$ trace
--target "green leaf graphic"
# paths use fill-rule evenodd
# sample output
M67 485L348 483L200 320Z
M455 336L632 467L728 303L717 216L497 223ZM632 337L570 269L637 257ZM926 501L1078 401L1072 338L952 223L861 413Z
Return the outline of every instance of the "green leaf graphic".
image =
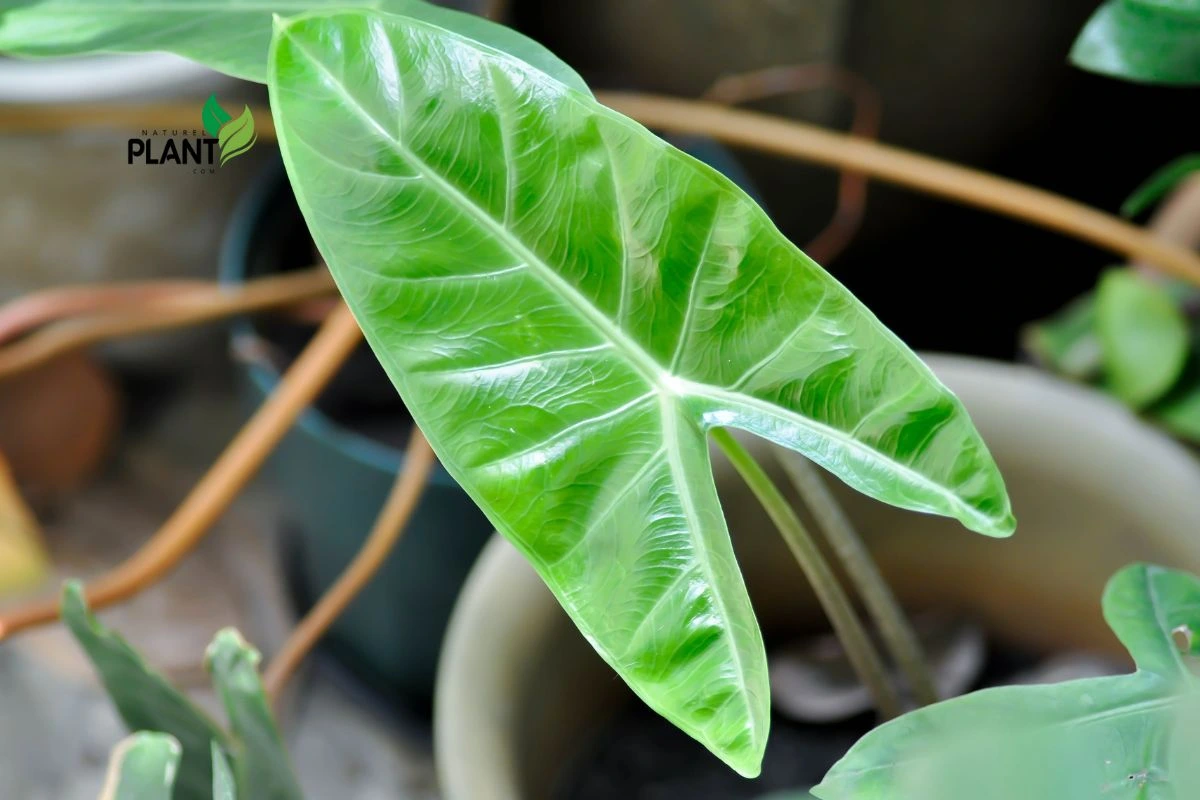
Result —
M249 107L245 106L241 115L236 119L224 125L219 131L218 140L221 153L220 164L223 165L231 159L246 152L253 146L257 139L253 117Z
M862 491L898 506L951 515L985 534L1007 536L1015 525L999 473L961 405L913 354L837 282L786 240L748 196L723 176L670 146L635 123L507 55L422 21L363 12L279 23L270 76L271 102L285 163L311 231L367 338L447 469L533 564L595 648L644 700L746 775L757 775L767 734L769 703L765 650L734 555L713 481L706 437L713 427L739 427L801 451Z
M213 93L205 103L201 115L204 129L211 137L217 137L222 126L230 120L231 116L219 105Z

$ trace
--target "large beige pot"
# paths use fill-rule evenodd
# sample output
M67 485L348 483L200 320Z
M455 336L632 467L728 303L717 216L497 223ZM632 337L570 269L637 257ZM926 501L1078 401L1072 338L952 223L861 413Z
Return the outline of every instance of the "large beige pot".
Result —
M897 510L840 489L842 499L904 603L913 608L934 604L963 608L982 619L997 639L1034 650L1075 649L1122 652L1100 618L1099 599L1106 579L1128 561L1148 560L1200 572L1200 467L1191 454L1102 395L1023 367L936 355L927 360L942 379L963 399L1005 474L1020 525L1014 540L994 540L972 534L948 521ZM631 695L583 641L537 576L510 545L498 538L489 545L460 598L442 656L436 712L436 749L446 800L547 800L556 782L591 736ZM823 624L802 577L758 507L723 459L714 459L718 485L755 608L766 631Z

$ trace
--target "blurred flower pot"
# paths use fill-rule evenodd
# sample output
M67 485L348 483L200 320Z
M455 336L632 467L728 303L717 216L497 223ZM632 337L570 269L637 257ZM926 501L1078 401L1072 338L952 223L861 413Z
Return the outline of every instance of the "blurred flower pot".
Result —
M965 402L1006 477L1019 522L1017 535L1008 541L979 537L946 520L895 510L838 486L834 488L907 608L957 608L982 623L995 644L1033 654L1082 650L1127 659L1100 616L1100 595L1107 579L1122 565L1142 559L1200 571L1200 545L1193 534L1200 523L1200 468L1189 453L1102 395L1024 367L936 355L927 359L936 372ZM440 667L435 721L436 755L447 800L546 800L564 797L563 784L610 721L634 698L590 649L532 570L508 543L497 536L484 552L456 608ZM800 572L752 496L722 458L714 455L716 475L741 565L768 642L802 630L823 630L825 624ZM753 441L757 454L770 464L770 445Z

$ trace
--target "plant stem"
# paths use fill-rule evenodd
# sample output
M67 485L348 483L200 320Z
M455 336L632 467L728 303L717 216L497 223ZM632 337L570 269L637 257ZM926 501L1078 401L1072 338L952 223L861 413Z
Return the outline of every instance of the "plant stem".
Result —
M902 670L917 702L922 705L934 704L939 699L935 682L918 639L895 596L864 545L861 538L814 466L802 454L780 451L778 460L813 516L874 621L897 666Z
M816 126L768 114L728 108L714 103L663 96L618 92L596 92L597 100L649 127L708 136L724 142L857 173L1054 230L1125 256L1130 262L1143 261L1166 273L1200 286L1200 255L1174 243L1158 240L1144 228L1053 193L956 164ZM68 130L80 127L108 127L124 130L154 120L158 126L193 126L196 107L185 104L149 104L145 105L13 106L0 110L0 133L25 133ZM265 107L252 108L260 141L273 141L276 133L270 113Z
M287 305L336 294L336 287L324 266L311 269L256 279L235 287L225 287L213 283L178 290L156 298L146 298L137 306L109 309L51 323L44 328L0 349L0 379L32 368L63 354L97 342L200 324L239 314ZM51 289L44 295L29 295L0 309L0 323L19 330L36 321L31 314L49 319L71 313L70 309L50 308L48 317L41 298L53 303L63 297L76 304L82 289ZM136 284L123 287L109 287L113 291L137 289Z
M987 173L897 148L776 116L685 99L633 93L596 92L597 100L652 128L710 136L727 143L844 169L1048 228L1123 255L1131 262L1143 261L1171 275L1200 286L1200 256L1177 244L1162 241L1141 227L1067 198Z
M898 716L903 710L897 694L891 684L883 661L854 610L850 600L814 541L782 494L762 467L744 447L725 429L713 429L712 436L764 508L780 532L812 586L845 650L851 664L874 698L877 708L886 719Z
M236 436L158 532L130 558L86 587L87 602L95 610L123 601L162 579L196 546L278 444L302 411L318 396L361 340L361 333L354 318L344 304L339 304L282 378L277 388ZM21 607L0 617L0 640L20 630L54 621L60 615L57 599Z
M423 492L435 460L433 452L420 430L414 426L402 468L363 546L344 571L293 631L278 654L271 662L263 677L266 693L273 703L278 701L281 692L304 658L319 641L326 631L374 576L397 544Z

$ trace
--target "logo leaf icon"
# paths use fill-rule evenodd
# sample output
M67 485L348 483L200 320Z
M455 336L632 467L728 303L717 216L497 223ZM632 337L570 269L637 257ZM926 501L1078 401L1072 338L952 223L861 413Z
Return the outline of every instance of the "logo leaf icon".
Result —
M246 152L253 146L257 139L253 117L249 107L245 106L243 112L238 118L223 125L218 134L218 141L221 153L220 164L224 165L227 161Z
M201 116L204 130L212 137L218 137L221 127L232 118L219 104L214 93L207 100L202 110Z

